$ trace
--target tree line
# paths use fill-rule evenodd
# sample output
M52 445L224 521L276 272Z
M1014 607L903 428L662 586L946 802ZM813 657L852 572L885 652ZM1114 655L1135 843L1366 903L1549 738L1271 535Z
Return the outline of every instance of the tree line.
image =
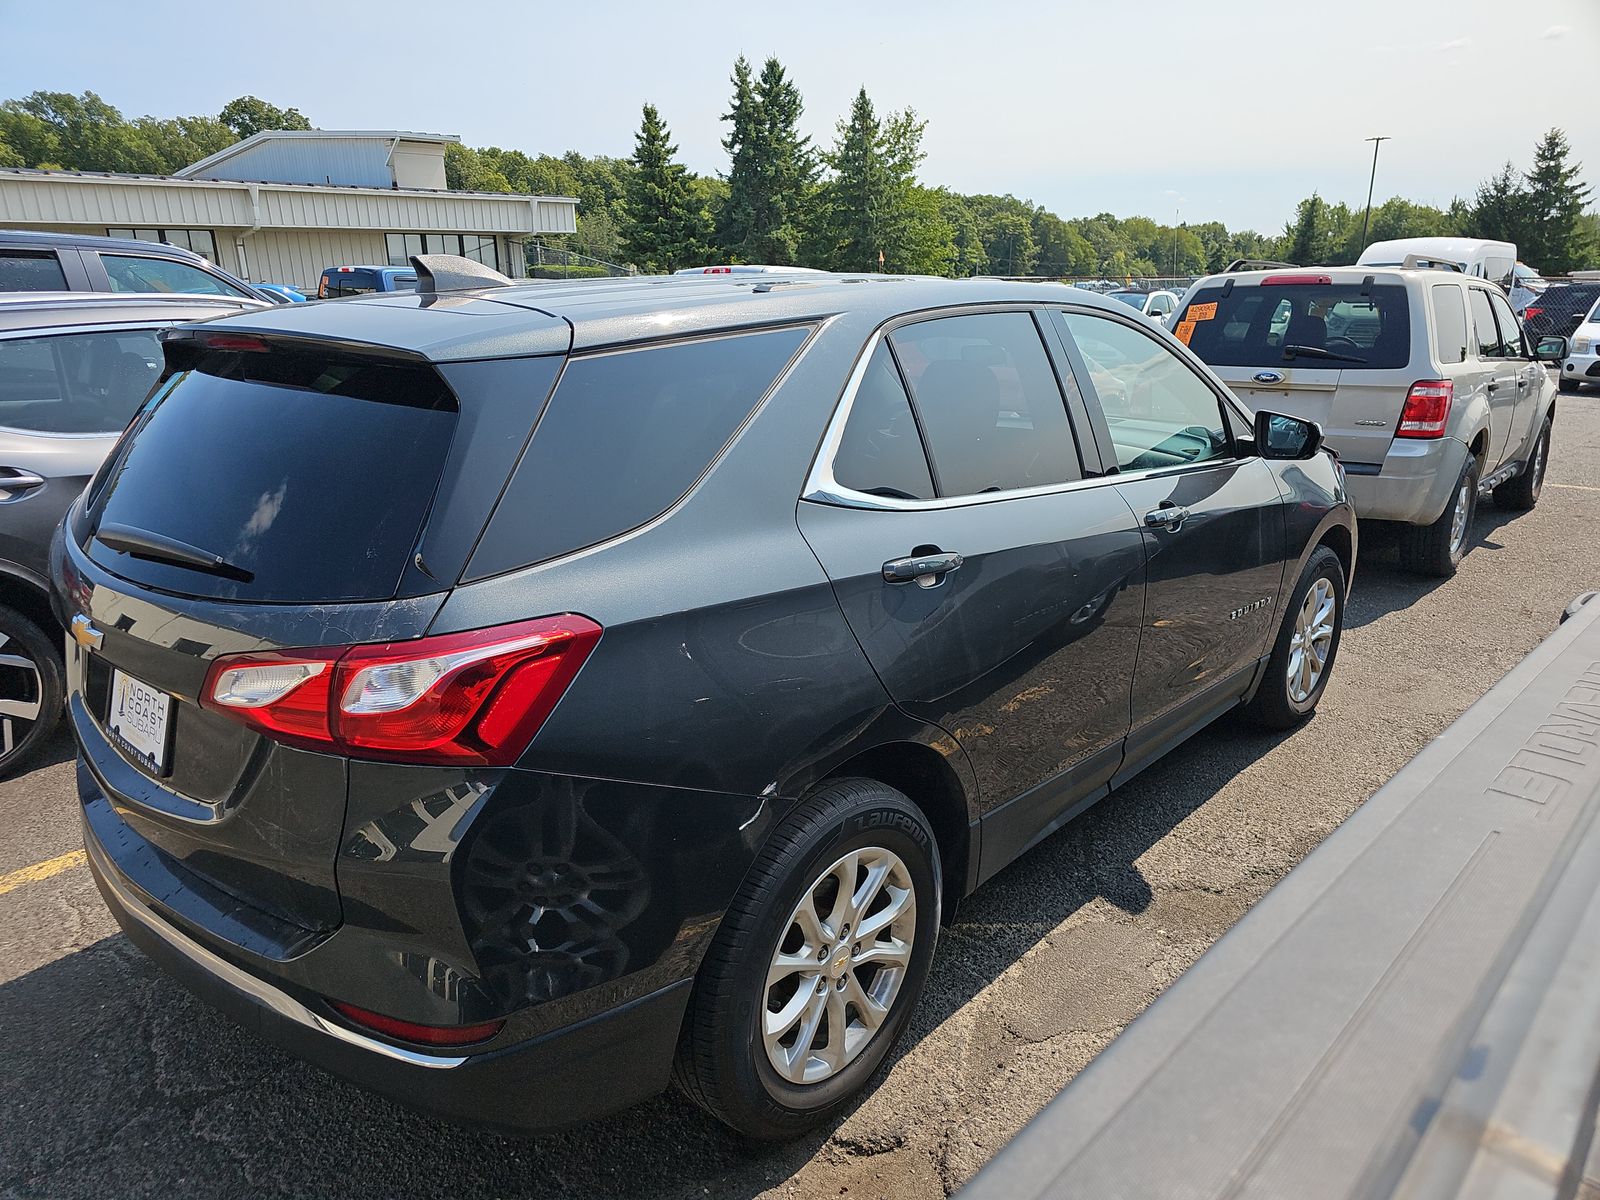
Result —
M1301 201L1279 235L1228 229L1221 221L1166 223L1105 213L1068 219L1014 194L961 194L922 180L924 120L912 109L880 113L863 86L824 147L802 134L803 95L778 58L767 58L758 71L742 56L734 63L722 145L728 156L726 172L700 176L679 161L668 125L654 105L644 104L631 157L529 154L520 150L450 144L445 151L447 187L458 190L575 196L579 202L577 234L546 241L599 259L659 272L703 263L766 262L855 271L878 270L960 276L1187 277L1219 269L1238 257L1334 265L1353 262L1361 250L1363 208L1313 195ZM127 118L94 93L38 92L0 104L0 165L167 174L263 129L310 129L308 117L248 95L230 102L216 116ZM1559 128L1539 139L1528 172L1508 163L1467 198L1440 208L1394 197L1372 208L1366 240L1435 235L1479 236L1514 241L1523 259L1552 275L1595 264L1600 253L1600 217L1586 210L1592 194Z

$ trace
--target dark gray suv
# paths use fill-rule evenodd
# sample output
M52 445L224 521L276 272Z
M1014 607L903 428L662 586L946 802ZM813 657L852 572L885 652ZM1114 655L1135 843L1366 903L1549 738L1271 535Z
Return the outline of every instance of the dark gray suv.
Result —
M450 1117L526 1131L619 1109L677 1081L715 1116L755 1138L789 1137L834 1113L873 1076L918 1002L942 920L986 878L1216 716L1241 705L1276 729L1310 716L1333 668L1357 536L1340 469L1309 422L1246 411L1185 347L1126 306L1063 286L819 275L710 276L513 285L460 260L417 259L421 291L264 311L166 335L163 381L68 517L54 556L57 608L70 629L69 693L89 864L127 935L193 989L294 1052L380 1091Z

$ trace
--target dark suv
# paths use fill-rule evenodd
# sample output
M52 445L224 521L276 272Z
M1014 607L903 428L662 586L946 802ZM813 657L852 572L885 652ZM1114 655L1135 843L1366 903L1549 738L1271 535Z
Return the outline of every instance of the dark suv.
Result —
M212 296L278 303L281 298L261 292L218 268L199 253L167 242L134 237L118 238L80 234L0 229L0 292L46 292L79 291L145 294L162 293ZM152 238L189 232L149 230ZM210 253L216 252L207 232Z
M69 695L89 864L127 935L197 992L295 1052L384 1093L451 1117L525 1131L626 1107L676 1079L707 1110L754 1137L788 1137L835 1112L879 1067L922 991L942 917L1008 862L1218 715L1244 703L1267 726L1290 727L1316 707L1336 654L1357 536L1340 469L1309 422L1263 413L1254 422L1198 358L1128 307L1065 286L813 275L650 278L441 290L453 263L418 259L421 291L270 310L167 335L165 378L68 517L54 556L57 604L70 632Z

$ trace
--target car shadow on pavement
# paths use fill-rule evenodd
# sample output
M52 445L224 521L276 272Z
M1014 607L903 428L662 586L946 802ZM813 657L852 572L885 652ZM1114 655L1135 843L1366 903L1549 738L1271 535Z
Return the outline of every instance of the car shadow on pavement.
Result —
M0 986L0 1044L10 1085L0 1093L0 1196L207 1196L267 1193L355 1198L424 1195L523 1197L748 1197L781 1185L818 1153L871 1154L889 1146L825 1145L851 1113L810 1137L778 1148L749 1144L671 1093L598 1123L526 1141L458 1128L411 1112L297 1061L215 1013L168 978L122 937L114 935ZM944 938L923 1000L890 1068L1071 917L1102 900L1102 916L1142 912L1153 898L1137 860L1231 779L1282 740L1225 717L1017 861L968 899ZM882 1081L882 1103L895 1105L898 1080ZM1041 1004L1071 1010L1071 996L1041 996Z
M1451 580L1424 576L1410 571L1402 565L1399 550L1401 528L1390 524L1373 522L1360 526L1361 541L1355 584L1348 602L1345 629L1361 628L1392 612L1407 608L1439 588L1450 584ZM1491 555L1502 549L1500 529L1526 514L1499 507L1486 499L1480 500L1470 533L1467 556Z

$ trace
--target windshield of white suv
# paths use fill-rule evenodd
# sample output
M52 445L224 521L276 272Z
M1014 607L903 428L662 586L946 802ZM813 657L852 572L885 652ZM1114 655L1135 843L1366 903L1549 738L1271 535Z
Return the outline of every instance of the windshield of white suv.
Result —
M1110 297L1121 301L1141 311L1145 309L1146 293L1121 291L1108 293Z
M1237 366L1323 365L1349 370L1402 368L1410 358L1409 304L1404 286L1298 282L1293 280L1231 287L1221 284L1200 289L1184 309L1173 329L1207 364Z

